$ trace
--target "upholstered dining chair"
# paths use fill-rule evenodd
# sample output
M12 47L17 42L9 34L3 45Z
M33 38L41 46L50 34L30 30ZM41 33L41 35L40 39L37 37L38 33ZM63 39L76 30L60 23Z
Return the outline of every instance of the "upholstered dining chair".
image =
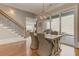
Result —
M48 29L43 32L46 32L46 34L50 34L51 30L49 29Z
M52 44L47 40L45 38L44 34L38 33L40 34L37 34L39 42L38 55L43 56L48 56L52 54Z
M31 45L31 49L38 49L38 39L36 35L35 37L33 32L30 32L31 37L32 41Z
M54 35L58 35L58 32L56 31L52 31L51 34Z

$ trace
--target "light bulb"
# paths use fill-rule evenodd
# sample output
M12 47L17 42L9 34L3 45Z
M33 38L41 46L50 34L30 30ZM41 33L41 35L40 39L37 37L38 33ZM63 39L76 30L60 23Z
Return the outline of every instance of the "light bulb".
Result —
M41 17L40 15L40 19L43 19L42 15Z
M10 11L10 14L14 15L14 10L10 9L9 13Z
M42 16L46 19L48 17L44 16Z

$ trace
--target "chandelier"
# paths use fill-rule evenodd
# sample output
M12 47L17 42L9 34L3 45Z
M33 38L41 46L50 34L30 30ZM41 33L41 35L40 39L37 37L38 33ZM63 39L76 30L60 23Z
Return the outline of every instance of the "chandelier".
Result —
M47 18L46 13L45 6L43 2L43 7L40 15L39 18L44 20L45 19Z
M48 7L47 5L46 7L44 2L43 4L42 7L43 5L42 10L39 15L39 18L44 20L45 19L49 16L50 16L48 11L48 9L49 11L52 6L51 2L49 5L48 3Z

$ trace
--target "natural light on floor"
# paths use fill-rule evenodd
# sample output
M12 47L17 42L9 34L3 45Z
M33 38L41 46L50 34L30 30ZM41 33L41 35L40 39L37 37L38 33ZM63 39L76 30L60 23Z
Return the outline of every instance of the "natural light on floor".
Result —
M74 48L66 45L61 45L62 52L61 50L60 56L75 56Z

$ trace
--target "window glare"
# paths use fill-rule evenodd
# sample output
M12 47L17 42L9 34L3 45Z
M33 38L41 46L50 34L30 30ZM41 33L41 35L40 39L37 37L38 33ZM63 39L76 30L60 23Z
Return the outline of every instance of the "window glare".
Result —
M70 15L68 15L61 18L62 20L61 19L62 28L61 26L61 31L67 34L75 35L74 34L74 15L72 14Z
M27 18L26 21L26 30L32 32L36 29L34 27L36 23L36 19L31 18Z
M53 20L52 18L51 25L51 29L54 31L58 31L59 33L59 18L54 18Z

